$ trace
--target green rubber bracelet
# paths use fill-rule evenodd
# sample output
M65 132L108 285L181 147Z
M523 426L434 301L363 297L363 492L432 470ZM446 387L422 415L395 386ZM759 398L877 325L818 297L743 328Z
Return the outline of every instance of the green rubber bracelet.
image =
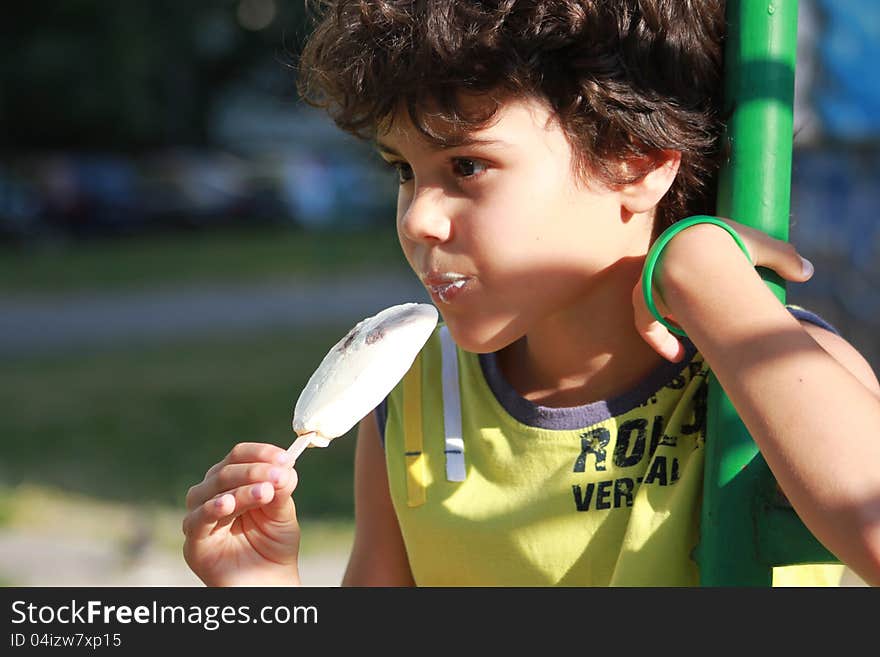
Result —
M704 215L695 215L676 222L661 234L649 250L642 275L642 289L646 304L653 316L662 324L673 333L680 336L686 336L685 332L679 327L671 323L661 316L653 301L653 280L654 270L664 248L674 236L693 225L705 223L717 225L727 231L733 238L737 244L751 262L751 257L746 246L741 238L735 230L720 218Z

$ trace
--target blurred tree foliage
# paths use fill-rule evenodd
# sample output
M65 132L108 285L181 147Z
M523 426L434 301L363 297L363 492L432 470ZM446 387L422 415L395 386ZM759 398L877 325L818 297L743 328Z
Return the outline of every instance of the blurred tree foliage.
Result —
M137 150L172 145L206 145L208 138L206 127L211 107L231 85L245 81L259 70L276 72L281 94L295 99L294 72L285 68L300 47L307 28L304 0L98 0L27 0L5 4L0 29L0 146L5 150L40 149ZM243 9L270 11L275 18L263 29L246 29L241 18Z

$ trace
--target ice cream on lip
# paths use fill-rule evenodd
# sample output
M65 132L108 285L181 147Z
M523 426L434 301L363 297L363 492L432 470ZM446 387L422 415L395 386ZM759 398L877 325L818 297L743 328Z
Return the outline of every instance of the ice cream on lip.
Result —
M421 276L423 282L430 292L439 297L441 301L446 302L450 301L453 295L463 288L473 277L455 272L430 272Z

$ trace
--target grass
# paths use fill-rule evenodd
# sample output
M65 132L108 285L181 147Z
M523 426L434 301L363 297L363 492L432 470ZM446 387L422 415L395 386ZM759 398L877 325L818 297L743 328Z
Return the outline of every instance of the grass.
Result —
M145 345L135 348L72 352L61 357L31 357L8 360L0 371L0 434L5 452L0 468L0 486L41 485L114 502L182 506L188 487L201 480L208 467L222 458L238 441L268 442L287 447L295 436L290 428L291 413L298 394L328 349L351 327L329 326L320 329L253 334L248 339L214 338ZM307 450L298 468L301 480L295 496L301 516L352 518L354 431L324 449Z
M290 228L265 226L246 230L227 228L201 232L155 235L136 238L119 238L67 243L52 243L29 247L14 248L7 245L0 249L0 294L52 294L91 290L123 290L208 282L214 283L228 281L243 282L288 277L317 277L388 268L405 270L407 266L399 247L393 221L389 225L359 230L297 230Z

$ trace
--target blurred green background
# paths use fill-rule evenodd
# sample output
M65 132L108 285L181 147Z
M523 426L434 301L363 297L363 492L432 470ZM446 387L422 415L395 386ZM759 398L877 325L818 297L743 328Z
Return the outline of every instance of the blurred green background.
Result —
M7 354L0 377L3 435L21 438L6 441L0 476L6 485L35 482L133 503L147 500L170 505L180 504L184 492L237 441L264 441L287 446L295 436L290 429L291 411L300 391L328 349L347 332L351 325L317 320L306 328L265 328L241 337L207 329L194 336L134 340L116 345L88 345L47 354L36 348L25 354ZM207 240L177 237L173 248L163 249L164 240L150 246L140 242L95 246L45 262L46 270L34 270L34 262L11 257L3 264L11 270L16 262L23 281L16 289L34 295L56 290L41 278L51 272L73 274L57 286L62 290L119 291L131 286L170 285L194 281L248 280L254 282L340 275L333 263L345 262L344 275L375 274L374 258L391 264L398 259L394 234L378 230L335 238L330 249L315 243L315 235L295 237L289 234L213 235ZM309 450L297 498L307 515L350 517L353 510L350 469L354 440L338 440L331 449ZM186 255L206 241L201 259L195 265ZM155 247L156 265L141 258Z
M0 375L0 585L198 585L182 561L180 528L186 491L239 440L291 444L290 415L299 392L328 349L358 320L397 302L427 299L399 252L393 223L396 179L364 145L338 132L324 116L298 101L292 64L309 26L302 0L31 1L9 4L0 23ZM880 39L880 8L870 0L801 1L791 238L818 269L812 282L789 289L789 299L822 314L859 348L876 370L880 364L880 231L873 211L880 199L880 86L871 64ZM303 531L301 574L306 584L337 585L352 541L353 435L302 456L296 500Z
M292 441L291 414L299 392L326 352L355 322L397 302L426 299L400 253L394 227L395 178L366 145L338 132L326 117L298 101L292 66L308 26L304 3L257 0L37 2L6 6L0 33L0 297L0 419L0 583L7 585L197 585L182 560L180 527L186 491L238 441L261 441L287 447ZM303 580L307 584L338 585L352 535L354 430L325 449L311 449L302 457L296 501L303 530Z
M59 301L73 304L53 332L34 324L28 335L44 336L4 354L0 377L0 429L4 450L0 474L0 583L186 585L192 583L182 561L180 525L186 491L238 441L268 442L287 447L295 437L289 425L295 399L326 352L362 316L373 312L366 298L362 307L324 320L304 304L292 315L238 332L202 322L157 334L119 335L107 340L74 339L53 344L50 336L83 319L76 300L110 299L110 304L156 303L144 294L197 296L200 289L229 290L222 312L235 313L236 297L260 295L265 285L307 287L327 280L343 287L375 277L404 277L404 266L392 227L377 227L369 231L331 233L271 228L248 230L218 229L209 233L104 241L31 252L7 251L0 263L6 307L51 308ZM325 449L308 449L299 462L300 483L295 496L303 530L303 581L316 585L337 585L352 532L354 430ZM398 299L373 289L375 311ZM103 564L90 574L87 564ZM42 553L46 561L32 563Z

